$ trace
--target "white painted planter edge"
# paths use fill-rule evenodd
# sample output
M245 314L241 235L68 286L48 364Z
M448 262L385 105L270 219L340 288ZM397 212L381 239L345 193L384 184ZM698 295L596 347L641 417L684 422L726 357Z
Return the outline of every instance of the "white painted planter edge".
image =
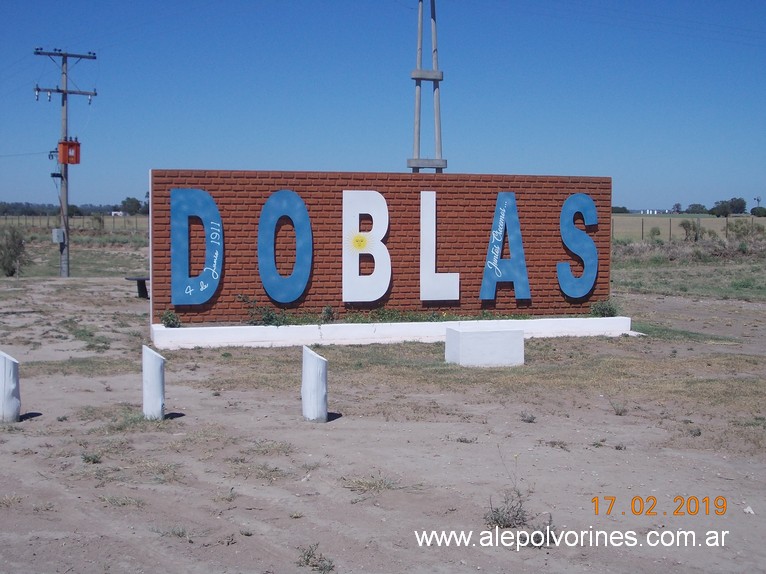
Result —
M298 346L319 344L328 345L354 345L380 343L397 343L410 341L425 342L444 342L447 327L479 331L504 329L523 330L525 338L577 336L618 336L631 334L631 319L627 317L576 317L572 318L552 318L528 319L395 323L366 323L358 324L336 323L319 325L257 326L222 326L167 328L159 324L151 324L151 339L156 348L170 350L200 347L211 348L231 346L264 347Z

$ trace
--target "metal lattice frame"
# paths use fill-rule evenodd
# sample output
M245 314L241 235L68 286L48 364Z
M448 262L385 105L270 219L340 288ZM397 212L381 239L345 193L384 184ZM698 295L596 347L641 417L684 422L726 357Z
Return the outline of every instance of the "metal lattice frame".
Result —
M432 53L432 69L428 70L422 68L423 32L424 15L423 10L423 0L418 0L418 27L417 68L411 73L411 77L415 82L415 110L413 158L407 160L407 167L411 169L413 173L417 173L423 168L434 169L436 173L442 173L447 165L447 160L442 158L442 148L440 106L440 83L443 79L443 73L438 68L438 56L435 0L430 0ZM420 158L421 110L421 85L423 81L431 81L433 86L433 96L435 143L435 157L432 159Z

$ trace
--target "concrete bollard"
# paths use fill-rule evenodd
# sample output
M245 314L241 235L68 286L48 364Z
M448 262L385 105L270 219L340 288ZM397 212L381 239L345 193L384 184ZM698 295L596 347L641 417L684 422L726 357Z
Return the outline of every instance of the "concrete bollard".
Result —
M304 345L303 350L301 399L303 416L309 421L327 422L327 360Z
M164 417L164 409L165 405L164 396L164 370L165 358L146 346L143 346L142 354L143 376L143 413L146 419L151 420L162 420Z
M0 385L2 388L2 393L0 396L0 422L18 422L20 419L20 398L18 362L12 357L0 351Z

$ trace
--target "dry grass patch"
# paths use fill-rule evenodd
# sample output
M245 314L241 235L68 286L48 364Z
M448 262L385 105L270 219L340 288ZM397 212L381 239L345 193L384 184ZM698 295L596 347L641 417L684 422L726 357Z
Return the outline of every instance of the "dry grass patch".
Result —
M18 504L22 501L21 497L15 494L6 494L0 498L0 508L9 508L14 505Z
M247 480L251 478L258 480L264 480L270 484L285 477L289 476L289 473L275 466L270 465L267 463L261 463L255 464L243 457L232 457L224 460L229 466L230 472L230 476Z
M126 482L128 478L123 468L118 466L109 466L101 464L94 465L86 463L84 468L73 475L78 478L92 479L96 481L96 487L100 488L112 482Z
M109 434L133 432L147 432L159 430L169 430L172 425L171 421L165 420L148 420L144 417L141 405L125 403L117 403L98 407L89 405L81 408L75 413L76 417L85 422L106 422L104 425L89 429L87 433L102 434Z
M348 478L342 477L343 486L353 492L364 494L370 493L375 494L388 490L392 490L401 488L398 481L378 473L377 477L374 475Z
M83 357L71 358L64 361L32 361L24 363L24 374L29 377L36 376L51 376L55 375L72 376L82 376L88 378L100 376L104 377L118 375L140 373L142 368L140 358L133 361L127 360L123 357L100 356L98 357Z
M538 440L538 444L547 446L553 448L557 448L568 452L570 451L568 443L562 440L551 440L545 441L541 439Z
M238 348L195 349L170 351L163 354L169 362L167 368L172 372L185 374L188 386L219 392L243 390L251 390L256 383L259 388L281 389L300 388L301 376L300 350L280 348ZM198 370L200 364L205 364L216 371L216 377L197 378L188 374Z
M183 483L183 475L179 470L179 464L173 463L162 462L150 459L141 459L131 461L131 467L139 477L148 477L152 482L160 484L173 483Z
M214 501L219 502L231 502L239 495L235 492L234 487L231 487L228 492L224 493L217 493L213 498Z
M295 446L288 442L284 441L276 441L268 439L264 439L260 440L256 440L253 445L243 448L240 452L244 455L259 455L263 456L276 455L281 455L283 456L291 454L295 451Z
M192 532L183 525L174 525L169 527L160 527L154 526L150 528L150 531L155 533L163 537L178 538L184 540L189 543L193 543Z
M194 430L189 432L181 438L173 441L168 446L170 449L178 453L185 452L196 452L198 460L207 460L212 458L228 446L233 445L238 443L240 439L225 432L225 427L218 425L204 425Z
M142 499L126 496L103 495L99 496L99 500L108 506L117 507L127 507L144 508L145 503Z

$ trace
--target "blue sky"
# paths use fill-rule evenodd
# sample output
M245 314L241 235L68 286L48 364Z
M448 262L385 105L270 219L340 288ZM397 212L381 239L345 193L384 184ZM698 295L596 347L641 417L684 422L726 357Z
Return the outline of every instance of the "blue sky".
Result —
M118 203L127 196L144 198L151 168L361 171L406 171L406 159L412 156L414 83L408 76L415 65L417 0L86 1L4 0L0 32L0 200L57 203L58 193L51 175L57 165L47 157L60 136L60 97L34 99L33 86L57 86L61 77L56 62L32 54L35 47L97 53L97 60L70 65L70 88L99 91L90 107L84 97L70 97L69 133L82 141L82 164L70 168L70 203ZM677 0L625 2L592 0L437 0L439 63L445 77L441 92L443 155L449 162L447 172L612 176L614 204L637 208L670 208L675 202L712 204L719 199L744 196L751 208L757 195L766 196L766 3L761 0ZM422 157L433 156L432 125L424 120ZM432 116L429 85L422 98L424 119Z

